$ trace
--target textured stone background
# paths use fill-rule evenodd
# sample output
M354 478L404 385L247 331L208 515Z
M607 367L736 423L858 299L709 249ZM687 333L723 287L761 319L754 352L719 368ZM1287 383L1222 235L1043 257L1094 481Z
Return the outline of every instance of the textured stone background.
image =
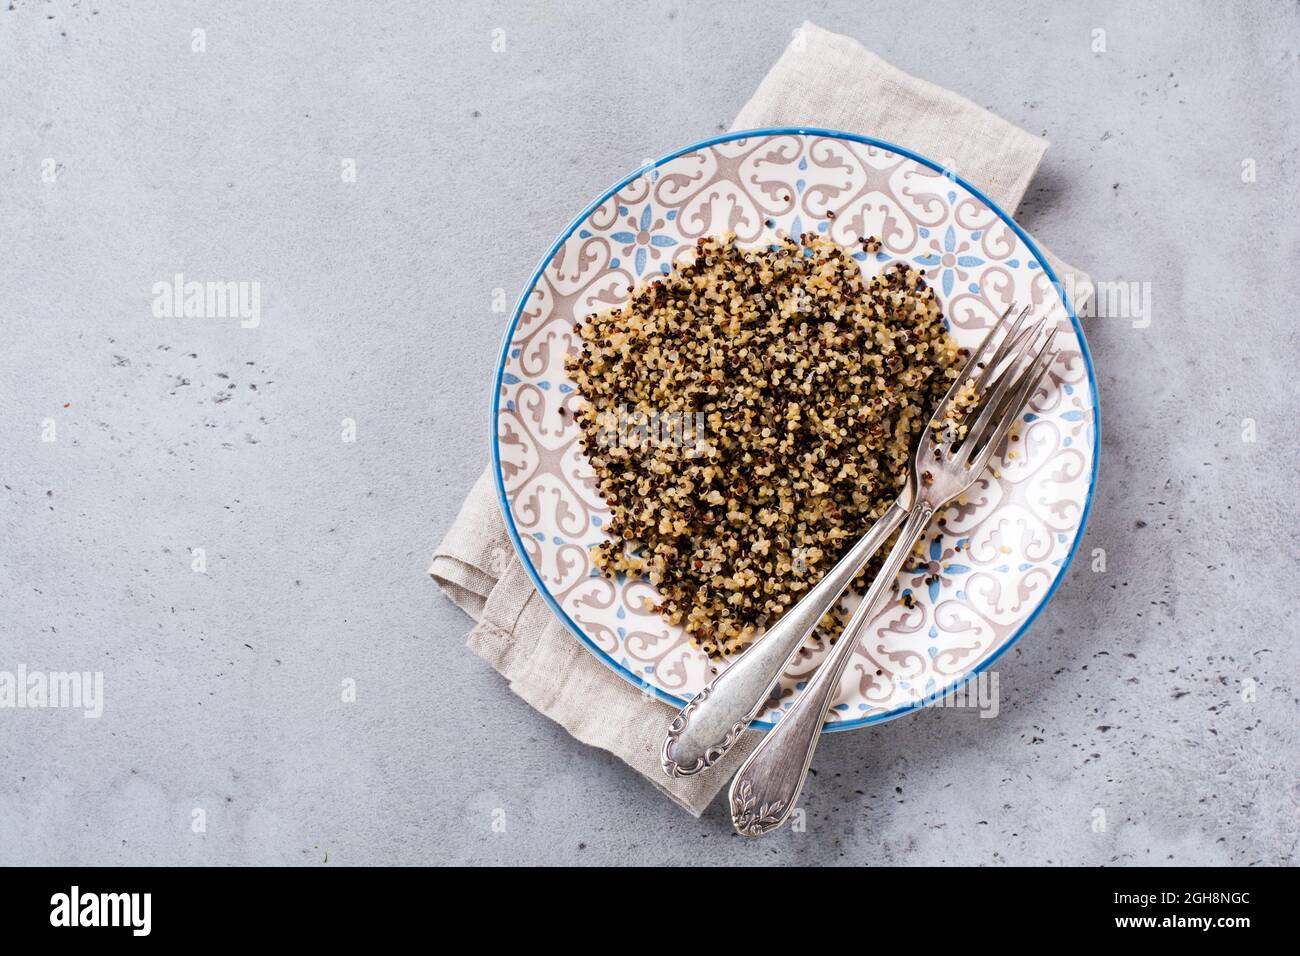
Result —
M108 703L100 721L66 711L0 710L0 863L841 862L864 863L1298 863L1295 381L1300 134L1300 14L1295 4L1078 3L1038 12L1022 3L900 3L568 4L13 2L0 7L0 304L0 668L103 670ZM1080 561L1028 637L1000 664L1001 716L936 710L823 742L806 800L809 830L749 843L732 836L721 802L696 822L609 756L581 746L520 702L460 643L469 623L424 576L430 554L486 460L489 375L506 318L490 309L494 288L512 300L551 239L587 201L641 160L725 128L804 16L856 37L900 67L952 88L1054 143L1018 218L1055 251L1100 279L1151 282L1151 327L1103 317L1086 324L1101 389L1104 437L1100 486ZM174 274L262 283L262 324L153 318L150 287ZM194 547L207 549L207 574L190 571ZM358 702L340 702L342 679L356 679ZM207 833L191 833L192 809L207 811ZM357 421L357 442L340 441L341 419ZM1106 573L1089 569L1093 548L1107 550ZM1093 29L1106 29L1107 52L1090 52ZM207 52L191 52L193 28L206 29ZM340 162L356 160L357 182L341 182ZM1258 181L1242 182L1242 159L1255 159ZM491 52L493 29L506 30L506 51ZM56 422L57 442L39 440L45 419ZM491 832L493 809L505 811L506 832Z

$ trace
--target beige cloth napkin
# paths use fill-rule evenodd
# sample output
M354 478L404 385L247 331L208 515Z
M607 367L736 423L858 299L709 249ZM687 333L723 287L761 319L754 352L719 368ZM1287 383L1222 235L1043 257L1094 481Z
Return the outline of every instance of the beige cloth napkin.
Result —
M507 536L490 472L485 472L473 487L450 531L435 551L429 573L454 602L478 622L470 632L466 644L504 676L515 693L582 742L613 752L691 814L700 815L754 745L758 733L748 734L713 772L672 781L659 769L659 747L675 709L636 689L595 658L554 616L534 589ZM1004 210L1015 211L1049 144L960 96L899 71L851 39L805 23L734 122L733 129L805 125L856 132L899 144L940 162L982 190ZM1056 260L1043 249L1059 276L1071 275L1076 308L1092 293L1088 278Z

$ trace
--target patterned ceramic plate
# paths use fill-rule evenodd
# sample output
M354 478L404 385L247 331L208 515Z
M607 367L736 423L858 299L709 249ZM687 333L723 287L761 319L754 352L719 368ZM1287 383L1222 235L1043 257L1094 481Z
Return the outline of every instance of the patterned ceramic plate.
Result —
M681 706L710 680L710 660L691 647L684 632L643 607L649 584L598 576L589 557L609 514L578 441L572 412L581 400L565 375L564 356L578 345L571 328L591 313L624 303L632 285L667 271L675 257L690 255L697 237L733 230L746 245L772 242L779 233L820 232L850 249L866 234L881 238L881 252L856 256L869 275L898 259L925 269L959 345L972 346L1013 300L1059 318L1061 356L1027 410L1015 448L948 513L941 539L930 543L926 562L904 567L898 586L913 593L915 608L895 602L872 621L842 682L827 730L847 729L891 719L934 699L990 665L1023 633L1058 585L1083 533L1096 470L1098 423L1094 380L1087 348L1067 297L1028 236L989 200L935 163L902 148L860 136L816 129L768 129L727 135L685 148L643 168L605 193L559 237L530 280L510 323L496 375L493 404L493 462L506 525L536 586L563 622L595 655L629 681ZM769 728L823 654L819 650L799 661L783 678L781 693L756 726Z

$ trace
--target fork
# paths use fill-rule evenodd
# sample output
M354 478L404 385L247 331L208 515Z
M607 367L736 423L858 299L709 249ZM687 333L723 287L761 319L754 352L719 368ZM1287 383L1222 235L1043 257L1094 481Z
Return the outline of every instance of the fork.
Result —
M897 540L831 653L809 680L798 699L743 763L728 791L733 824L740 835L761 836L781 826L794 809L816 749L825 717L863 630L885 604L900 569L936 512L975 483L1057 355L1050 347L1057 330L1051 329L1043 340L1044 321L1009 336L989 360L992 332L972 356L928 423L913 456L911 483L916 497ZM969 427L958 437L938 445L933 434L938 419L945 415L956 398L971 381L975 382L977 404L963 416Z
M901 525L916 501L916 474L909 470L904 488L879 519L814 587L691 700L671 723L661 750L661 764L668 776L683 777L696 774L716 764L763 709L781 677L826 613L839 601L842 594L867 561ZM1007 328L1014 302L990 329L975 354L971 356L940 408L944 408L956 389L979 374L976 388L981 388L1015 346L1023 343L1030 329L1022 329L1029 310L1025 308ZM1000 338L1000 344L989 359L987 347Z

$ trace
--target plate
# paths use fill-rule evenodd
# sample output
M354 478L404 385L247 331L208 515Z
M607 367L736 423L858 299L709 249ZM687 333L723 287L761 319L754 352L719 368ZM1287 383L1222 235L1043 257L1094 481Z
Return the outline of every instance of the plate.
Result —
M899 576L899 588L913 593L914 608L894 601L867 626L839 689L825 729L844 730L889 720L943 697L988 667L1022 635L1053 594L1080 543L1095 485L1099 424L1093 371L1084 337L1065 290L1024 231L984 195L942 166L904 148L863 136L812 128L778 128L732 133L683 148L636 171L600 196L560 235L534 272L511 318L496 371L492 405L493 467L506 527L537 590L578 640L619 675L667 702L682 706L710 680L715 663L690 645L686 632L645 609L654 589L643 581L599 576L589 557L609 517L572 414L581 400L564 369L565 354L579 346L572 327L591 313L624 304L633 285L667 271L678 256L690 256L698 237L734 231L742 244L770 244L782 233L818 232L852 249L867 275L900 260L922 269L940 298L950 332L961 346L971 347L1012 302L1032 305L1034 316L1057 315L1061 354L1023 416L1019 438L962 500L948 508L941 537L927 543L926 561L909 561ZM826 652L819 647L793 664L755 727L771 727ZM863 253L857 239L872 234L882 241L879 253Z

